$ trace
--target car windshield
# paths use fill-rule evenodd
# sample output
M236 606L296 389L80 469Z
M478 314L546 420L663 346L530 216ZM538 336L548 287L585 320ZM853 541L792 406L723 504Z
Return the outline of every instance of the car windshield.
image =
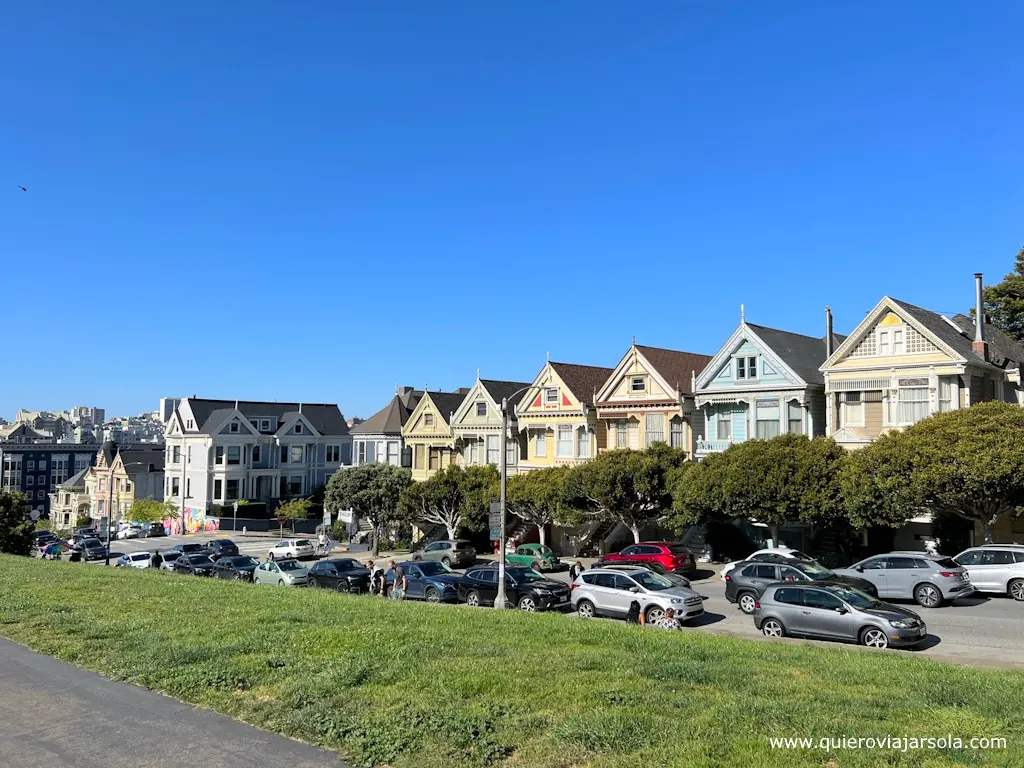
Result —
M951 558L945 557L940 558L936 558L932 560L938 568L947 569L959 569L962 567Z
M432 561L423 562L417 563L417 565L424 576L434 576L452 573L451 569L446 566L441 562Z
M337 570L342 571L361 569L363 566L358 561L350 559L333 561L333 564Z
M660 575L649 571L639 571L628 575L646 589L657 591L667 589L673 587L672 582Z
M311 546L311 544L310 540L306 540L305 539L301 540L297 540L295 543L296 546L303 546L301 547Z
M826 580L834 578L836 574L818 563L811 561L802 564L801 569L811 580Z
M212 564L213 562L208 555L192 555L187 558L188 562L193 565L203 565Z
M304 566L296 560L286 560L279 563L279 568L283 571L295 571L304 569Z
M226 563L232 567L243 567L256 566L260 563L255 558L248 556L240 556L226 559Z
M529 583L533 582L544 581L544 578L531 569L517 569L508 574L516 583Z
M104 545L99 540L95 539L88 539L84 541L84 546L88 548L100 548Z
M837 587L833 586L824 588L847 603L858 608L872 608L880 604L880 601L861 591L855 588L849 587Z

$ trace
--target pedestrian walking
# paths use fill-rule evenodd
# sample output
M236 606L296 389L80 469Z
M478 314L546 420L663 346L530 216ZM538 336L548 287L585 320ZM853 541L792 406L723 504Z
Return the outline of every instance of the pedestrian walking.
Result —
M570 576L570 580L575 580L585 570L580 561L576 561L570 568L569 574Z
M163 557L161 556L159 552L155 552L151 558L149 563L149 567L159 569L163 561Z
M321 530L318 539L319 553L322 557L328 553L328 546L329 538L324 530Z
M389 574L393 583L393 587L390 595L391 599L398 600L403 600L405 596L407 585L407 579L403 569L396 564L395 561L389 561Z
M633 600L630 605L626 617L626 622L633 624L641 624L640 602Z
M383 595L384 571L379 565L375 565L373 559L366 560L366 568L370 570L370 583L369 590L371 595Z

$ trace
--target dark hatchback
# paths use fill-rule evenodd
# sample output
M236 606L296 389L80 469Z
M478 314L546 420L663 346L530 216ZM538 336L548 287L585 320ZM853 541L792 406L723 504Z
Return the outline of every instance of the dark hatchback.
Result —
M308 576L308 586L326 588L355 594L367 592L369 588L370 571L357 560L350 558L339 558L320 561L311 566Z
M215 560L224 557L231 557L238 556L240 553L236 544L229 539L215 539L206 543L205 548Z
M85 538L73 547L80 552L82 560L86 561L98 559L102 559L107 556L107 550L103 542L97 538Z
M204 545L192 543L174 545L172 549L179 552L183 555L210 553L209 552L208 548Z
M259 563L254 557L237 555L221 557L215 561L214 576L219 579L242 581L252 581L254 572Z
M163 537L167 535L165 528L162 522L153 522L144 524L139 535L140 538L148 538Z
M506 568L506 581L505 586L506 600L509 605L525 611L550 610L558 610L569 606L570 589L568 584L544 578L531 568L521 567ZM493 606L497 596L498 582L498 569L491 567L469 569L458 581L457 587L458 600L471 606Z
M205 553L197 554L184 554L174 562L172 568L173 572L181 574L190 574L198 576L213 577L216 572L216 563Z
M781 582L828 582L834 584L842 584L864 592L873 598L877 598L877 587L865 579L838 575L816 562L780 558L776 561L746 561L738 563L726 576L726 586L725 595L729 602L737 603L744 614L753 614L758 597L768 585Z
M462 577L450 570L441 562L423 561L397 563L403 570L406 577L406 598L426 600L428 602L458 602L458 585ZM387 587L389 594L394 582L393 574L387 572Z

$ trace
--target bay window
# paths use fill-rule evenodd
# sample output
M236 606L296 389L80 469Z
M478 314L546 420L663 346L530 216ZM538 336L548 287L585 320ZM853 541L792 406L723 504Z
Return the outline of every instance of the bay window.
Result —
M716 416L716 438L719 440L730 440L732 437L732 429L731 414L723 413Z
M546 442L546 429L540 429L535 432L534 443L534 457L547 457Z
M664 442L665 438L664 430L665 428L665 418L664 414L645 414L645 447L649 447L655 442Z
M628 420L621 420L616 423L615 430L615 447L620 449L629 448L629 427Z
M589 457L590 451L590 431L585 427L581 427L577 430L578 434L578 449L577 456L583 458Z
M496 466L500 460L500 456L499 452L500 448L500 435L487 435L486 440L486 463L491 464Z
M556 456L562 458L571 458L573 455L573 430L571 426L567 425L561 425L557 427L557 435Z
M788 430L789 434L803 434L803 409L799 402L792 401L787 404L788 412Z
M683 448L683 421L678 417L674 417L670 423L670 446L674 448Z

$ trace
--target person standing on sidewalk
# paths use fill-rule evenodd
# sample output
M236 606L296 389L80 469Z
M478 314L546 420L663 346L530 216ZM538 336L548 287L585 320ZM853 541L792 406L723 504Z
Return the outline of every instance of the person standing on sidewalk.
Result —
M573 581L584 571L584 568L581 563L582 562L576 561L570 568L569 572L570 580Z
M369 591L371 595L383 595L382 589L384 578L384 574L383 570L379 565L375 565L374 560L370 559L366 561L365 566L370 572L370 576Z

